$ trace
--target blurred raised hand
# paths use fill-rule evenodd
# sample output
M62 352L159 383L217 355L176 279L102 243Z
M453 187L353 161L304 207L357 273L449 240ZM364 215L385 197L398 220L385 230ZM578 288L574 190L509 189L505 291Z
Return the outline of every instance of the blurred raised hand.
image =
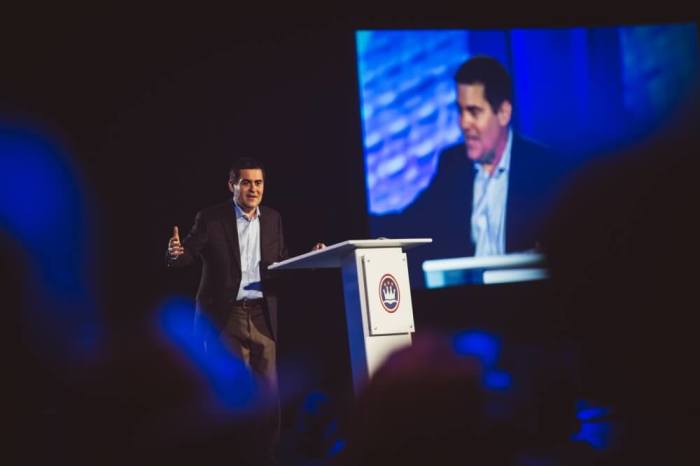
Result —
M176 260L184 253L184 249L181 244L179 234L179 230L177 226L173 226L173 233L168 243L168 255L171 260Z

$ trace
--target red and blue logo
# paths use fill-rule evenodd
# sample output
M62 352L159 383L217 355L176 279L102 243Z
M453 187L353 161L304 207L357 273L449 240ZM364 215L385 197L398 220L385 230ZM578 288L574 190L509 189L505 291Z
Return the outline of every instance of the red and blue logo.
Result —
M400 302L400 292L397 279L390 274L384 274L379 281L379 295L380 301L384 310L390 313L394 313L398 310Z

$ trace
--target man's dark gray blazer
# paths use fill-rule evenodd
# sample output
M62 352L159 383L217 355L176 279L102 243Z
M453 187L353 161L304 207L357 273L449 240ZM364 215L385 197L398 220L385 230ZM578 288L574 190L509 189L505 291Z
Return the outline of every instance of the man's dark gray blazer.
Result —
M232 200L197 212L193 227L183 241L184 254L175 260L168 260L168 267L181 267L189 265L199 258L202 264L202 273L196 297L198 317L205 315L217 329L222 329L239 289L242 275L238 235L234 208ZM268 265L288 258L288 253L283 234L281 216L276 210L260 205L260 244L261 252L260 273L264 298L266 303L266 320L275 339L277 334L277 289L273 272L268 271Z
M433 244L416 248L408 253L411 283L415 286L423 285L422 261L429 259L474 256L475 246L471 240L471 220L475 171L474 163L468 158L464 143L460 142L441 152L436 173L429 185L404 211L398 214L371 217L370 222L373 234L392 238L433 237ZM540 227L554 201L563 178L562 160L541 145L518 136L514 132L512 140L506 212L506 253L533 249L540 241Z

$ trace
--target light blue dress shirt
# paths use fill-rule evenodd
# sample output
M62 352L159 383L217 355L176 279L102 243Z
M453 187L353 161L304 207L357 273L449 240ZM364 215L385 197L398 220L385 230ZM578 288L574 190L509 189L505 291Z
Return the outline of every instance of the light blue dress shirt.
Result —
M512 131L509 131L507 143L502 158L490 176L482 164L474 164L476 172L474 180L471 225L472 240L475 244L475 256L487 256L505 254L505 239L506 207L508 191L509 170L511 154Z
M260 273L261 248L260 245L260 208L256 208L255 215L249 220L244 214L240 207L234 201L234 206L237 228L241 262L241 269L242 275L239 289L236 300L249 299L255 299L263 297Z

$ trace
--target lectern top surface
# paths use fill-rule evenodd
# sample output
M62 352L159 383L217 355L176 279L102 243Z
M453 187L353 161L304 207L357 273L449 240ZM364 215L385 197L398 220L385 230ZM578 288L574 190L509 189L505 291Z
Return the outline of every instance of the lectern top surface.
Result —
M416 238L394 239L383 238L379 239L365 239L349 240L331 245L323 249L308 252L268 266L270 270L281 269L304 268L329 268L340 267L342 258L349 252L355 249L376 248L386 248L399 247L405 250L417 246L433 242L431 238Z

